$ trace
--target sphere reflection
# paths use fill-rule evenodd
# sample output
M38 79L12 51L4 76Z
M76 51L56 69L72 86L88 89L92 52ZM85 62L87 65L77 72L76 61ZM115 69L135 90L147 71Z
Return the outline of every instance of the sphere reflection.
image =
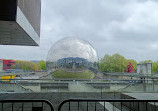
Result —
M97 69L97 65L98 59L96 51L94 49L87 41L75 38L64 38L54 44L50 49L47 56L47 67L48 73L52 73L54 78L81 78L86 79L95 77L94 76L94 74L91 73L94 73L90 70L95 70ZM64 73L65 74L60 74L60 73ZM91 76L93 75L93 77Z

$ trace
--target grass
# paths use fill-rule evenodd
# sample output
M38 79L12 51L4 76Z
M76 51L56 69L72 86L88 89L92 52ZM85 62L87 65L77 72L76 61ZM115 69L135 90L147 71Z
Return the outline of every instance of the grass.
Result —
M65 78L63 79L68 78L81 79L93 79L95 76L95 74L89 70L86 70L82 72L68 72L64 70L58 70L52 73L52 75L53 78Z

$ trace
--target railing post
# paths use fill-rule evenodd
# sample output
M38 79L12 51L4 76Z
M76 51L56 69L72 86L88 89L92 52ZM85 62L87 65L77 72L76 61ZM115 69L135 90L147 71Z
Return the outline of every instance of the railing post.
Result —
M3 111L3 103L2 101L2 106L1 111Z
M146 111L147 111L147 107L148 109L147 105L147 101L146 104Z
M43 111L43 101L42 103L42 111Z
M88 100L87 102L87 111L88 111Z
M154 91L154 79L152 79L153 89L153 93Z
M104 102L104 111L105 111L105 100Z
M22 101L22 111L23 111L23 109L24 103Z
M69 102L69 111L70 111L70 100Z
M154 108L155 110L153 111L156 111L156 106L154 101Z
M113 92L114 94L114 100L115 98L115 91Z
M95 111L97 110L96 107L96 100L95 103Z
M79 100L78 102L78 111L79 111Z
M122 101L121 103L121 111L122 111Z
M102 98L102 85L101 87L101 100Z
M12 111L13 111L13 101L12 103Z

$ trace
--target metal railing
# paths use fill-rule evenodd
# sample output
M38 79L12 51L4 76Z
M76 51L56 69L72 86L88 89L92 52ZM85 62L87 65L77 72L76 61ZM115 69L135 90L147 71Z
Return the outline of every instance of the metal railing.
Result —
M114 100L108 99L110 100L106 99L69 99L64 101L59 105L58 110L59 111L83 111L81 110L88 111L119 111L158 111L158 100L145 100L129 99L112 99Z
M18 81L26 81L24 80L32 81L30 80L37 81L43 81L44 80L45 81L50 80L54 82L56 81L56 82L60 81L58 82L64 81L68 82L69 81L73 81L71 82L77 81L90 82L94 82L99 81L97 82L101 81L99 82L110 81L108 82L113 81L121 81L125 82L132 81L137 81L142 79L129 79L131 78L127 79L121 79L117 78L119 79L114 78L110 78L104 79L105 78L101 79L70 79L72 78L68 79L60 79L56 78L50 79L17 79L19 78L12 79L2 79L0 76L0 81L3 82L4 80L8 81L6 80L10 80L15 81L13 80ZM158 80L158 76L154 77L150 78L152 79L146 80L144 81L151 81Z
M24 111L30 109L32 111L44 111L45 108L45 111L54 111L54 110L53 106L51 102L47 100L33 100L29 99L31 100L0 100L0 111L13 111L18 109L18 111Z
M23 87L22 85L18 83L13 83L17 85L23 89L25 90L23 91L33 92L34 92L34 91L28 88Z

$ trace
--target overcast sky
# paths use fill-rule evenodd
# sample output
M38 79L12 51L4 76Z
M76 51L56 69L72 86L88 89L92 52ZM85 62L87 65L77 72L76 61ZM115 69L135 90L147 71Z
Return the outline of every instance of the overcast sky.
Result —
M0 46L0 58L14 59L31 60L38 60L45 59L49 49L54 43L64 37L73 36L79 38L84 39L90 42L96 50L99 58L103 57L106 54L111 54L118 53L124 56L129 59L134 59L138 61L149 59L154 60L154 61L158 60L158 0L42 0L42 10L41 31L40 46L38 47L26 46L28 47L20 46Z

